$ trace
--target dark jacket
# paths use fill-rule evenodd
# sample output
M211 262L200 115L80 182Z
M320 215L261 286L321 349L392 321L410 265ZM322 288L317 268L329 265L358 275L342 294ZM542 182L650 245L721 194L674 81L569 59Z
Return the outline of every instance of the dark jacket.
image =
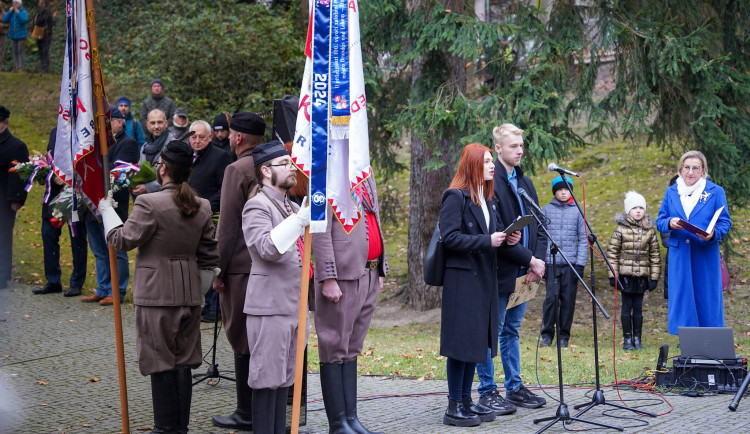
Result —
M542 231L538 231L538 223L534 222L528 225L528 247L524 247L522 241L513 246L504 246L498 249L498 293L512 293L515 289L515 281L519 274L520 267L529 267L532 256L544 261L547 248L547 240ZM498 230L502 230L522 215L518 200L508 179L505 167L499 160L495 162L495 195L499 203L499 214L503 227ZM515 167L518 180L518 187L523 188L538 206L538 197L535 189L530 179L524 176L523 171L520 167ZM526 214L530 214L528 208Z
M144 133L148 137L149 133L146 126L147 124L147 117L149 112L157 108L161 110L165 113L168 125L172 125L174 113L176 109L174 101L170 98L165 96L158 98L150 96L143 101L140 113L140 123Z
M12 161L25 162L29 162L29 154L28 149L25 143L11 134L8 128L4 132L0 134L0 200L5 200L8 207L10 202L17 202L24 204L26 200L27 194L24 189L26 184L18 175L7 173L12 166Z
M496 250L491 245L491 234L497 231L496 203L493 199L487 203L490 224L488 228L481 207L474 204L468 191L453 189L449 189L443 195L439 221L442 240L445 251L446 263L442 300L440 354L444 356L463 361L480 363L486 361L488 347L493 357L497 352L498 311Z
M218 212L220 208L221 189L224 176L224 172L227 166L232 163L231 157L224 151L215 147L209 143L199 154L193 165L192 173L188 181L189 185L203 198L209 200L212 212Z
M146 138L142 128L140 122L133 118L132 113L128 113L125 117L125 131L127 135L136 140L138 144L138 152L140 153L142 145L146 142Z
M43 27L45 29L44 34L44 39L48 39L51 37L53 28L54 22L53 16L48 8L42 8L36 12L33 22L35 26Z
M219 148L230 154L232 161L237 161L237 156L231 149L228 137L223 140L219 140L215 135L211 141L211 145L217 148Z
M130 163L138 163L139 158L137 142L131 137L126 134L124 130L115 135L116 144L108 150L108 154L109 170L111 170L116 166L115 161L120 160ZM118 215L123 222L127 220L129 200L130 196L128 189L123 189L113 194L113 199L119 204L115 209Z

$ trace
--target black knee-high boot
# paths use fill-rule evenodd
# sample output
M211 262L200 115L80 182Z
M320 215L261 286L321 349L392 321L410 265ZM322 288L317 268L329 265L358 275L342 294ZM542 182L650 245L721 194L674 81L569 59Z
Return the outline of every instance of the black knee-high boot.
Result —
M623 350L632 350L636 347L633 346L632 334L631 315L621 315L621 321L623 332Z
M250 355L240 354L234 354L235 372L235 381L237 400L237 406L235 412L227 416L214 416L212 419L213 424L223 428L252 431L252 390L248 384L249 365Z
M275 413L276 407L277 389L253 389L252 415L253 421L253 434L274 434L275 426Z
M329 434L357 434L349 425L347 421L346 406L346 402L344 392L342 368L342 364L332 363L320 363L320 380L325 409L329 424Z
M176 371L170 370L149 375L151 379L154 426L152 432L156 434L172 434L178 432L179 422L179 404L175 397L178 393L178 389L176 375Z
M287 406L289 387L285 387L276 389L275 406L275 411L274 434L285 434L286 430L286 426Z
M188 427L190 419L190 414L192 395L192 369L187 366L178 366L175 371L175 374L177 386L177 400L179 408L179 422L177 432L181 434L188 433Z
M353 361L342 364L342 375L344 394L346 419L349 426L352 430L359 434L384 434L370 431L364 427L358 419L357 414L357 359Z
M632 316L633 326L633 345L635 350L644 350L641 339L642 335L643 316Z

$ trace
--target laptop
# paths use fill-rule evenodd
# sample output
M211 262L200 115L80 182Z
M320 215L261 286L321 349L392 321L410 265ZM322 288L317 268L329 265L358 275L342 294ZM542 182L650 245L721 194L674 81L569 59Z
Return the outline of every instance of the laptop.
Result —
M681 353L681 357L688 358L712 359L721 360L731 360L736 358L733 335L733 329L730 327L678 327L679 341Z

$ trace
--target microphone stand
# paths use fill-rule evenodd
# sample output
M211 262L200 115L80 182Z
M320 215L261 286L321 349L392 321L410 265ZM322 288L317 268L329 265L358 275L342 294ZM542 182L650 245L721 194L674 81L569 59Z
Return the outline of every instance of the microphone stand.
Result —
M212 358L206 373L204 374L194 374L193 377L198 381L192 382L192 387L207 379L221 378L230 381L236 381L234 378L221 374L218 368L218 364L216 362L216 356L218 333L219 312L217 312L214 324L213 337Z
M536 433L541 433L548 429L558 422L563 422L564 425L573 421L595 425L601 427L624 431L623 428L592 421L585 420L575 416L571 416L567 406L564 401L562 358L561 348L559 339L556 339L558 373L559 405L554 416L535 419L533 421L534 425L541 422L551 421ZM605 317L610 317L593 294L589 289L582 277L578 274L566 256L559 248L547 230L545 223L541 220L547 218L543 215L537 215L538 211L535 210L533 206L530 206L531 214L535 219L541 230L550 243L550 253L553 259L551 273L553 279L557 279L556 272L556 254L559 252L561 256L581 283L582 283ZM559 338L560 329L559 318L559 300L560 296L559 285L557 284L555 292L555 306L554 304L556 334Z
M596 283L594 267L594 252L593 245L596 245L608 268L617 278L619 287L623 287L618 275L614 271L613 267L606 255L583 212L571 188L570 191L571 195L579 212L583 219L588 231L590 267L591 290L588 291L592 296L592 320L593 328L595 367L595 384L596 388L594 394L590 403L576 405L573 409L585 408L577 413L576 417L580 416L594 407L600 405L605 405L622 409L648 416L655 417L657 414L617 404L606 402L603 392L601 389L600 378L597 320L596 310L594 302L596 299L593 295L596 289ZM568 183L565 173L559 172L563 182ZM604 314L605 318L609 319L608 315Z

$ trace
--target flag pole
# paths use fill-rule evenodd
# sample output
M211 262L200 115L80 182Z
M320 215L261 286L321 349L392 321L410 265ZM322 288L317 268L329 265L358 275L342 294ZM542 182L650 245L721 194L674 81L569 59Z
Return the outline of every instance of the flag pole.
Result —
M298 434L301 408L301 402L302 382L305 346L306 340L308 299L310 276L311 240L310 228L309 224L305 229L303 244L302 270L297 337L294 386L293 393L293 403L291 421L291 434Z
M92 59L92 72L94 87L94 100L96 107L96 135L99 143L103 166L104 193L108 194L110 187L110 183L107 140L107 133L105 121L103 82L95 24L93 0L86 0L86 12ZM124 434L130 434L125 368L123 334L119 288L119 281L117 260L115 248L108 242L110 275L111 280L116 343L121 411L122 428Z

